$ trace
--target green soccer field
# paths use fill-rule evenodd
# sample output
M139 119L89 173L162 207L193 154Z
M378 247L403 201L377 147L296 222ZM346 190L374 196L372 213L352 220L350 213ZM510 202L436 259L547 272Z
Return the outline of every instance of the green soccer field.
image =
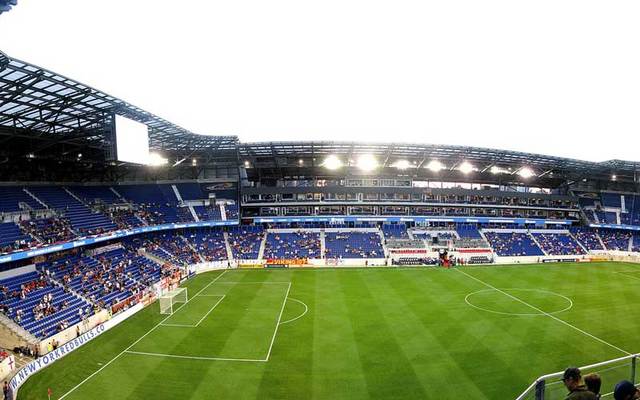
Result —
M199 275L188 283L189 303L177 305L173 316L160 315L157 302L30 379L19 391L19 399L46 399L49 386L55 399L368 399L513 399L539 375L559 371L570 365L585 365L640 351L638 336L640 325L640 265L621 263L569 264L470 267L448 270L437 268L393 269L389 268L349 269L230 270ZM606 392L615 382L604 382Z

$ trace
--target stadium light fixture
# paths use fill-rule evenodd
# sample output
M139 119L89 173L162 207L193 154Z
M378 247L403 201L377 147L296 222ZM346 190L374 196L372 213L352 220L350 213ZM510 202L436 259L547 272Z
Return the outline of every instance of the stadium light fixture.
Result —
M249 168L250 166L250 162L247 160L244 161L244 166L245 168Z
M433 172L438 172L441 170L445 169L445 165L440 162L441 161L436 160L432 160L427 164L426 168Z
M357 163L357 167L362 170L365 171L371 171L375 170L378 166L379 165L376 159L372 155L368 154L364 154L359 156Z
M412 167L413 165L407 160L399 160L392 164L392 167L394 167L401 170L405 170Z
M611 174L611 179L612 181L616 181L617 179L617 175L613 174L612 176Z
M466 161L464 161L458 168L458 170L464 174L468 174L476 170L476 168L470 163Z
M149 155L147 163L148 166L152 166L154 167L166 165L168 162L168 160L158 153L149 153Z
M197 166L197 160L198 159L194 158L192 160L192 166Z
M342 161L336 156L334 155L329 155L324 161L321 165L330 170L336 170L342 167L343 165Z
M497 174L501 174L508 173L508 170L501 168L497 166L492 166L490 170L491 173L495 175Z
M522 167L517 173L519 176L525 179L532 178L530 177L535 176L535 173L531 168L527 167Z

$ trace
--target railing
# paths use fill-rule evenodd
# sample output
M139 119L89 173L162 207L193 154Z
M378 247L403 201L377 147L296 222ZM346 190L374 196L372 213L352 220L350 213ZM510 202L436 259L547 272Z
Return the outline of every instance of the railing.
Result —
M590 373L597 373L600 377L602 381L602 399L612 398L613 390L614 386L621 380L628 380L637 385L636 376L636 369L638 358L640 358L640 353L631 355L594 364L580 367L581 372L583 377ZM558 372L539 377L515 400L555 400L565 399L567 394L567 390L562 383L563 372Z

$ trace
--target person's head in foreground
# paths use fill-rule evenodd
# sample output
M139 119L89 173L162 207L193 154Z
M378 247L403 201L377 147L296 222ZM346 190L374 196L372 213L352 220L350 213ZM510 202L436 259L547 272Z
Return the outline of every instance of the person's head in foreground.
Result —
M584 376L584 382L588 390L592 392L597 395L601 394L600 393L601 385L601 379L599 375L595 373L591 373Z
M616 384L614 391L614 400L627 400L640 399L640 390L635 387L633 383L629 381L624 380Z
M573 391L580 386L582 386L582 382L581 373L579 369L575 367L570 367L565 370L562 380L564 384L569 391Z

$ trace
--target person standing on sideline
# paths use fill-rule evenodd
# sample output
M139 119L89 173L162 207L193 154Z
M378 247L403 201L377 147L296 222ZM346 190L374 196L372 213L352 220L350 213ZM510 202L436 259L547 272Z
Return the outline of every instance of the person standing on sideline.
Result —
M580 370L574 367L570 367L565 370L562 381L569 392L565 400L598 400L595 394L587 390L586 386L583 384Z

